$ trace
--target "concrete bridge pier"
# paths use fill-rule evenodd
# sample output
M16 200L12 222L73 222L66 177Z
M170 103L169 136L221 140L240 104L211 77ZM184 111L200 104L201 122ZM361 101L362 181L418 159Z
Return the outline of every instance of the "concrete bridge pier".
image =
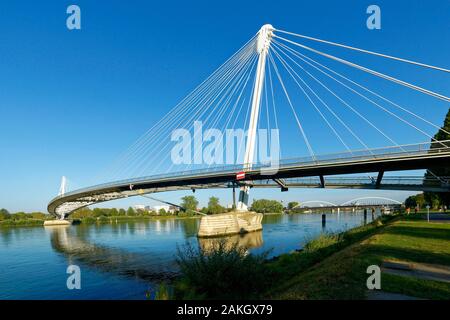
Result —
M262 224L263 214L254 212L250 212L232 212L212 215L204 216L201 219L198 233L198 237L211 237L238 234L242 234L262 230Z

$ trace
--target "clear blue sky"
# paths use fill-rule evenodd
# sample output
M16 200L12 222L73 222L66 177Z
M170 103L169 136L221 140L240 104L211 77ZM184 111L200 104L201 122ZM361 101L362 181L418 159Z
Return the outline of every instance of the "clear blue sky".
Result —
M66 175L75 187L79 187L99 172L244 43L265 23L271 23L277 28L344 43L445 67L450 67L450 1L278 1L167 1L161 2L139 1L18 1L0 2L0 206L13 211L45 210L48 201L57 193L61 176ZM450 84L448 76L427 72L411 72L414 68L395 67L386 72L448 95ZM255 197L279 195L284 201L313 199L344 200L367 192L316 190L297 190L282 194L265 191L252 192ZM398 97L402 102L415 102L418 112L439 125L449 107L445 104L408 95L403 90ZM82 13L82 31L69 31L66 27L66 7L71 4L80 5ZM380 5L382 12L382 29L374 31L366 29L366 7L371 4ZM396 136L400 142L410 143L428 140L402 131ZM403 199L407 193L372 192L373 195L386 195ZM230 191L215 192L226 203L230 201ZM175 202L182 193L172 193L160 196ZM203 202L212 192L200 191L196 193ZM318 142L317 150L326 150L329 146L323 140ZM122 202L110 205L127 205L132 202ZM134 203L146 202L137 198Z

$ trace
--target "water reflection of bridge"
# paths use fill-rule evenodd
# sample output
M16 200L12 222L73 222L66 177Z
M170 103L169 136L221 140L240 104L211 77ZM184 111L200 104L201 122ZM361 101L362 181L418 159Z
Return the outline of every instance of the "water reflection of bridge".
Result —
M68 260L68 264L77 264L84 265L101 272L110 273L152 282L169 281L178 275L178 269L175 263L175 256L168 257L162 256L160 252L132 252L122 249L94 243L89 239L93 229L100 227L109 227L114 235L126 229L132 233L149 232L146 228L134 228L129 226L135 223L112 223L103 225L81 226L73 227L69 226L45 227L50 236L51 246L58 253L62 255ZM236 235L222 238L202 239L196 237L199 219L166 219L153 221L154 225L153 233L171 233L177 228L181 228L187 242L191 239L197 239L199 247L204 250L210 250L214 243L219 240L225 241L227 246L237 245L248 249L260 247L263 243L262 232L255 232L243 235Z
M50 233L52 248L57 252L65 256L68 260L69 264L78 263L102 272L111 273L143 280L152 281L160 281L173 279L178 273L173 270L172 266L163 263L156 257L135 253L120 249L92 243L88 240L85 228L59 227L45 227Z
M235 246L243 247L247 249L258 248L263 245L263 238L262 231L255 231L257 232L252 232L244 234L240 234L229 236L224 237L204 238L198 238L200 248L207 252L213 249L219 241L225 241L225 248L231 248Z

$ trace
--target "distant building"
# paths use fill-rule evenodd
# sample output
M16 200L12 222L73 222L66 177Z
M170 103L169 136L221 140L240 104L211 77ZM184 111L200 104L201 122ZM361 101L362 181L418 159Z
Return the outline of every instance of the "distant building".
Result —
M136 210L146 210L146 206L144 205L135 205L132 207Z
M179 207L175 206L170 206L169 208L169 212L171 213L175 213L179 211L180 210Z
M157 213L162 209L169 213L174 213L179 209L175 206L165 205L157 205L152 207L152 211L155 211Z

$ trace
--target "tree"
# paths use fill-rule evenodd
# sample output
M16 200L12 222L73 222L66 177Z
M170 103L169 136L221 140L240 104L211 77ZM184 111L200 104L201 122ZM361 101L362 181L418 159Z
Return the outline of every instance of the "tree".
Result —
M208 214L218 214L224 212L225 210L219 203L219 198L212 196L214 197L210 197L209 200L207 210Z
M161 208L158 213L159 213L159 215L163 216L167 214L166 210L163 208Z
M93 212L93 216L95 217L106 216L107 214L106 210L99 208L94 208L92 212Z
M92 210L86 207L85 208L81 208L75 211L71 216L72 218L79 219L88 217L92 217L93 215Z
M289 202L288 205L288 209L291 210L299 205L299 203L295 201L291 202Z
M8 210L7 210L3 208L1 209L0 210L0 220L4 220L12 218L11 217L11 215Z
M135 210L131 207L129 207L126 212L126 215L129 216L135 216L136 214Z
M42 220L46 218L47 216L47 215L41 212L33 212L30 214L31 218L36 219L40 219Z
M183 207L186 211L191 210L195 211L197 210L198 202L195 196L184 196L182 199L181 207Z
M450 206L450 192L443 193L427 192L425 194L425 198L430 205L438 207L443 205ZM450 140L450 108L444 120L444 123L440 130L435 134L433 138L439 141ZM425 174L425 179L435 179L435 176L442 177L450 177L450 166L445 167L435 167L429 168ZM432 141L430 149L440 148L443 147L441 143L437 143ZM445 145L450 146L450 142L446 142Z
M251 207L251 210L254 211L261 213L281 213L283 210L283 205L279 202L275 200L259 199L261 200L254 200Z
M433 202L431 201L427 201L423 193L421 193L408 197L405 201L405 206L408 208L414 208L418 207L420 209L426 207L427 204L432 205Z
M408 208L415 208L417 206L416 197L417 196L412 196L408 197L405 201L405 207Z

